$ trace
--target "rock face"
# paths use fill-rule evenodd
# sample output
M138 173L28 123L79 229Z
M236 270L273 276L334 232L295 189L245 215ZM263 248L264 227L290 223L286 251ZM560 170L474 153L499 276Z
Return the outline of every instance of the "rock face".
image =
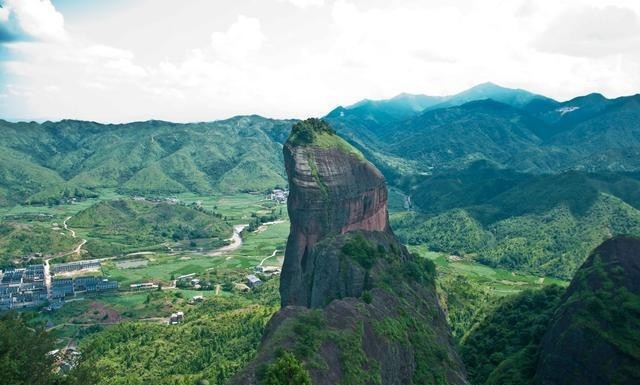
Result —
M311 119L295 125L284 149L285 163L290 185L288 205L291 227L280 284L282 308L269 323L257 356L231 383L247 385L266 383L282 350L291 352L308 373L312 383L318 385L349 384L467 384L465 371L456 351L442 310L439 306L435 289L435 265L411 254L396 239L388 223L386 186L382 174L356 150L337 136L323 121Z
M319 240L328 235L344 234L354 230L377 231L390 233L387 208L387 192L383 175L354 149L349 148L347 144L338 142L340 138L332 137L336 144L323 147L308 145L301 145L290 139L283 148L286 171L290 182L290 194L287 204L292 227L287 244L280 289L282 306L295 305L316 307L323 304L317 298L313 301L315 287L311 278L313 266L310 256L314 246Z
M625 385L640 384L640 239L620 237L605 242L597 248L578 271L567 290L547 332L543 338L535 383L541 385L567 385L571 384L592 385L612 384Z

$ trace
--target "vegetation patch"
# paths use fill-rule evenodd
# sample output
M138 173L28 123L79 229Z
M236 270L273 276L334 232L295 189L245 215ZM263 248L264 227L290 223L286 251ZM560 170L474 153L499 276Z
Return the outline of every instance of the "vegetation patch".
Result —
M514 297L503 299L500 304L487 314L485 318L479 321L472 327L472 331L461 341L461 354L467 368L469 378L473 384L502 384L498 379L505 380L514 385L531 384L535 373L540 342L561 299L564 289L557 286L549 286L543 289L534 291L526 291Z
M346 154L354 155L357 159L361 160L365 159L362 153L337 135L334 129L322 119L311 118L297 123L292 128L291 133L287 142L293 145L304 146L309 146L321 148L336 148Z
M195 206L188 206L176 203L139 201L121 199L121 200L101 202L77 214L68 222L69 226L87 234L90 240L85 247L93 257L99 257L117 255L122 253L145 250L166 249L162 244L166 242L178 242L177 248L197 247L195 240L210 239L217 240L210 246L217 247L224 245L224 239L228 238L231 232L231 226L224 221L221 214Z

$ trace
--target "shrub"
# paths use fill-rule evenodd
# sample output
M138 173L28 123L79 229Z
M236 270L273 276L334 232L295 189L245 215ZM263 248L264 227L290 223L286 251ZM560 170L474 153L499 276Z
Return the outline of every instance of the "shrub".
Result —
M283 352L275 362L267 367L266 371L264 385L312 385L311 379L309 373L296 358L291 352Z

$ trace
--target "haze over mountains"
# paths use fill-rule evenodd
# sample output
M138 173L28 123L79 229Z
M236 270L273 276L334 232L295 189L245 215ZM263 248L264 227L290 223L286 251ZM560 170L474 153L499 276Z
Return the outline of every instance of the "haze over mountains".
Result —
M420 172L443 168L463 168L475 161L482 159L498 166L528 172L557 172L571 169L625 171L636 170L640 166L636 123L640 109L640 96L635 96L607 99L598 93L580 97L561 103L526 91L503 88L489 82L450 97L411 96L403 95L384 101L364 101L349 107L338 107L327 115L327 119L339 128L339 132L365 147L373 147L380 153L377 158L396 157L405 159Z

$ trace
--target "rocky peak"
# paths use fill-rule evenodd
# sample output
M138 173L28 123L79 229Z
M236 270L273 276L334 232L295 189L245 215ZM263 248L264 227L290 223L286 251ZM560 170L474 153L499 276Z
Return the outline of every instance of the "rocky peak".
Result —
M355 149L343 140L323 121L311 119L295 125L284 147L284 158L290 186L288 205L291 226L280 283L282 307L274 316L267 326L258 355L231 383L246 385L265 384L269 376L295 367L298 372L303 371L314 385L353 384L374 384L389 385L437 383L467 385L465 371L455 350L444 314L439 306L434 284L435 268L432 262L410 254L392 233L388 223L386 186L382 174Z
M358 230L390 233L387 208L387 191L383 175L354 148L338 136L323 120L310 119L294 125L290 136L283 149L286 171L289 179L290 193L288 201L288 209L291 222L291 230L287 244L280 288L282 305L312 306L310 299L312 287L304 283L303 276L310 274L308 263L310 254L317 242L326 236L343 234Z

